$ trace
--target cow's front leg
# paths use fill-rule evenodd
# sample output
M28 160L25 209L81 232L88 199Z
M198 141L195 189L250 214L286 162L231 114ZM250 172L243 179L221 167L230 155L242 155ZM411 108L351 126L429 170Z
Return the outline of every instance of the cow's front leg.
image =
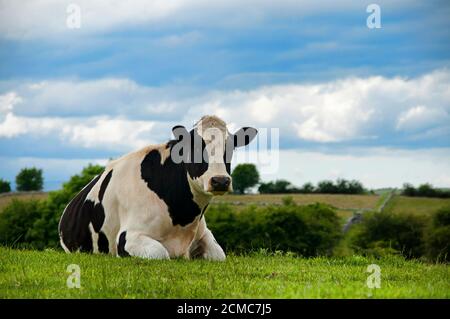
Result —
M225 260L226 257L224 252L220 245L218 244L210 230L206 228L204 234L200 239L193 243L192 247L190 252L191 258L202 258L212 260L221 261Z
M165 247L159 242L139 232L127 230L120 232L117 243L117 254L122 257L127 256L134 256L151 259L169 259L169 254Z

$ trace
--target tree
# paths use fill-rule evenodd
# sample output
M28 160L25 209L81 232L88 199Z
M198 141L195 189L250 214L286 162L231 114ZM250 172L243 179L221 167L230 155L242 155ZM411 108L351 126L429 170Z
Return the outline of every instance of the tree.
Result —
M11 191L10 182L0 178L0 193L4 193L9 192Z
M306 194L313 193L315 190L315 188L313 184L309 182L308 182L304 184L300 190L300 193L304 193Z
M16 189L19 191L38 191L43 189L43 180L42 169L38 169L34 167L32 168L24 168L20 171L16 177Z
M407 196L416 196L417 191L416 190L414 186L408 183L405 183L403 186L403 188L402 195Z
M437 195L437 191L435 190L431 184L427 183L419 186L417 190L418 194L420 194L420 196L429 197L434 197Z
M247 189L256 185L259 181L259 174L255 165L253 164L238 164L232 173L233 183L233 187L238 193L243 194Z
M348 193L351 194L362 194L366 191L362 183L356 180L353 180L348 182Z
M320 181L317 186L316 192L319 193L333 194L337 193L337 189L333 182L334 181L327 180L323 180L325 181Z

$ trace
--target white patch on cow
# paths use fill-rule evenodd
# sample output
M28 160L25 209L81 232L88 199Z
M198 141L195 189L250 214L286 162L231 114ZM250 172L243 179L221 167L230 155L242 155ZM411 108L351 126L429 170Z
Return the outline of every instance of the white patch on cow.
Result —
M200 239L204 242L203 244L205 248L202 257L206 259L220 261L224 261L226 257L224 252L222 248L220 246L215 240L210 230L206 228L204 236Z
M225 260L226 258L224 251L215 239L211 231L206 226L205 218L201 218L197 231L196 237L192 244L190 248L190 253L201 254L196 256L199 257L210 260L221 261Z
M216 116L205 116L200 119L194 127L198 135L200 135L205 142L206 146L206 150L208 157L208 170L201 176L193 181L202 186L203 190L207 192L210 190L210 179L215 176L224 176L232 179L226 170L224 159L224 155L227 139L229 135L225 122Z
M160 147L159 151L161 159L161 160L160 164L163 165L167 158L170 157L171 153L170 152L170 148L166 148L165 146L161 148Z
M143 234L136 232L131 231L127 231L125 249L130 255L144 258L155 259L170 259L169 253L165 247L159 242Z
M60 243L62 247L66 253L70 253L70 251L67 247L64 242L61 233L60 236Z
M96 233L93 227L92 223L89 223L89 228L91 235L93 247L93 251L94 253L98 253L99 252L98 245L98 240L99 236L98 233Z

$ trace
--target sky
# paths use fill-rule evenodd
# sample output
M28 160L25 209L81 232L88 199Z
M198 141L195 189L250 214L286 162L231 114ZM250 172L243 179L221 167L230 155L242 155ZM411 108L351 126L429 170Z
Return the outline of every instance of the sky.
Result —
M55 189L89 163L105 164L108 160L150 144L164 142L171 138L171 127L180 124L190 128L203 114L214 114L224 118L232 132L243 126L253 126L263 131L276 132L279 139L270 159L264 166L261 136L248 151L256 156L246 157L238 152L233 164L249 161L259 165L262 181L284 178L296 185L327 179L359 179L367 188L400 187L406 182L414 184L429 182L438 187L450 187L450 14L450 3L446 1L315 1L293 0L267 1L146 0L122 1L0 0L0 177L12 182L20 168L35 166L44 169L45 190ZM374 2L380 9L380 28L369 28L367 7ZM79 15L79 28L73 25Z

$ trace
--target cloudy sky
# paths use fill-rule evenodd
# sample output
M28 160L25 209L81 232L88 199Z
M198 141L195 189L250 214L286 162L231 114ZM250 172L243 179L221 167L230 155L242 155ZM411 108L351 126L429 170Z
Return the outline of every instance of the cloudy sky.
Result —
M298 185L324 179L357 178L370 188L401 186L405 182L416 184L429 181L436 186L450 187L450 6L449 1L375 1L381 7L381 29L367 28L367 7L373 1L306 1L300 0L260 1L152 0L120 1L0 0L0 177L13 181L19 169L28 165L44 168L47 189L54 189L88 163L101 163L147 144L167 141L171 136L171 126L178 124L190 126L204 114L215 114L224 118L232 131L244 125L279 130L279 158L271 161L271 170L261 166L263 180L286 178ZM80 8L81 28L68 28L75 9ZM249 160L262 166L257 156Z

